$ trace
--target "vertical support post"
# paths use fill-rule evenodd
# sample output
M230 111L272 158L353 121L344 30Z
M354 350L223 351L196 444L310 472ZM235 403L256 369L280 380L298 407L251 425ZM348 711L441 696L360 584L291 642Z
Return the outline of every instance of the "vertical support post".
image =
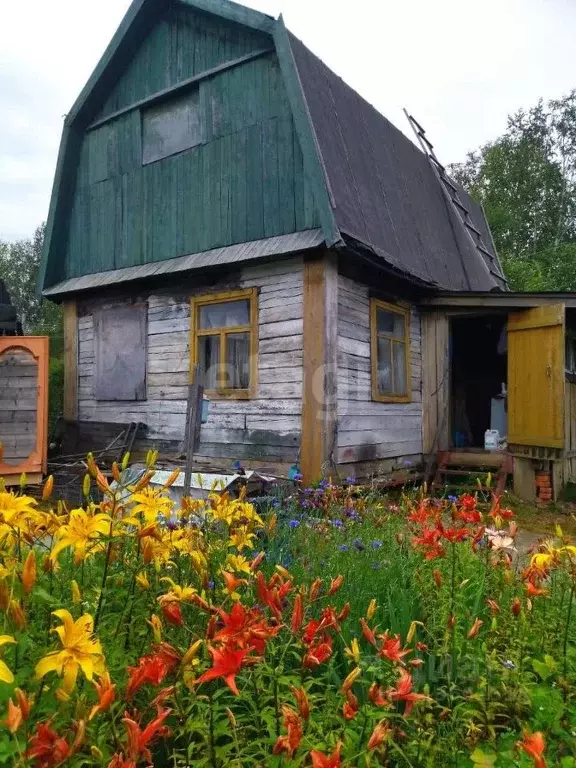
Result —
M200 440L201 421L202 415L203 387L199 381L199 369L198 365L194 365L191 376L191 382L188 388L185 441L185 449L186 459L183 492L183 496L189 496L190 492L193 461L194 454L198 447Z
M63 301L64 358L64 380L63 417L69 421L76 421L78 417L78 328L77 305L75 300Z
M306 259L304 265L303 322L303 388L301 454L301 470L306 484L319 480L327 471L337 446L337 353L336 344L337 322L337 281L338 273L335 253L326 252Z
M513 486L514 494L526 502L533 503L536 501L535 469L533 459L518 456L514 456L513 477Z

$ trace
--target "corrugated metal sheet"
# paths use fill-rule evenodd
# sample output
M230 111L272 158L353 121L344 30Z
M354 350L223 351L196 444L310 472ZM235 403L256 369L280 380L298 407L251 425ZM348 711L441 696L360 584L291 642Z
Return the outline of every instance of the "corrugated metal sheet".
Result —
M54 298L64 294L87 290L129 281L151 278L167 274L171 274L235 263L257 260L266 257L281 256L315 248L324 242L321 229L311 229L303 232L269 238L210 250L159 262L116 270L111 270L69 279L61 282L43 291L43 296Z
M291 34L291 45L335 202L336 222L341 231L370 248L397 269L452 290L488 290L496 286L480 254L466 236L462 224L448 207L443 191L424 154L400 131L328 68L298 40ZM482 212L471 203L475 225L483 231L486 227Z

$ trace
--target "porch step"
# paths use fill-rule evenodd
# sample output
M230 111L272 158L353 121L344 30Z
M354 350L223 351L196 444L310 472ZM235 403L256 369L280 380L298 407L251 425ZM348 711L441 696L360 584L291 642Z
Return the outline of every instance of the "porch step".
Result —
M501 452L494 453L479 451L475 452L459 451L444 451L438 453L435 474L431 484L432 491L442 487L447 488L457 487L463 490L472 490L493 491L498 495L504 490L508 476L512 472L513 460L508 454ZM457 477L479 478L481 484L466 484L455 486L448 481ZM496 481L494 488L488 488L485 484L486 477L493 475Z

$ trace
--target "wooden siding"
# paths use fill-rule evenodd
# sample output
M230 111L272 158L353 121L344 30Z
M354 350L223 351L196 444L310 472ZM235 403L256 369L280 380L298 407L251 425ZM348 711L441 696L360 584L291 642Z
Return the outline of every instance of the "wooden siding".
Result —
M411 308L410 317L411 403L385 403L373 401L371 389L370 322L369 287L340 275L338 287L338 439L337 460L339 464L355 463L411 456L410 462L417 463L422 451L421 339L419 314L415 308Z
M296 461L299 453L302 404L302 331L303 262L301 256L269 264L243 267L236 277L214 283L208 290L217 291L254 287L259 291L259 323L258 388L255 398L248 400L215 400L211 402L208 423L202 426L199 456L217 460L252 460L260 463ZM141 421L148 425L151 443L173 442L181 443L184 438L187 387L190 367L190 295L175 291L138 295L137 301L147 300L147 401L125 404L120 408L116 402L95 401L94 396L94 312L106 303L101 299L86 303L79 318L79 418L88 421L124 422L128 420ZM126 296L108 303L116 304L137 298ZM206 287L200 287L197 295L207 293Z
M270 53L199 81L199 90L203 144L143 167L141 140L141 112L137 107L85 133L81 150L68 230L67 246L61 274L51 276L51 282L81 275L155 262L209 249L313 228L319 224L311 189L303 170L303 158L275 53ZM151 30L96 117L102 118L151 94L249 52L271 46L271 37L185 9L173 9Z

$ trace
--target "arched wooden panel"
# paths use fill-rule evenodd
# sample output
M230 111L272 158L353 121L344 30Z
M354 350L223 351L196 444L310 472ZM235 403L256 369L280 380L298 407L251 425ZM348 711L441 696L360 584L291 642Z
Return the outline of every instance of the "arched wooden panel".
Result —
M47 467L48 368L49 348L49 337L0 337L0 442L2 449L0 460L0 475L9 484L17 480L24 471L29 476L45 474Z

